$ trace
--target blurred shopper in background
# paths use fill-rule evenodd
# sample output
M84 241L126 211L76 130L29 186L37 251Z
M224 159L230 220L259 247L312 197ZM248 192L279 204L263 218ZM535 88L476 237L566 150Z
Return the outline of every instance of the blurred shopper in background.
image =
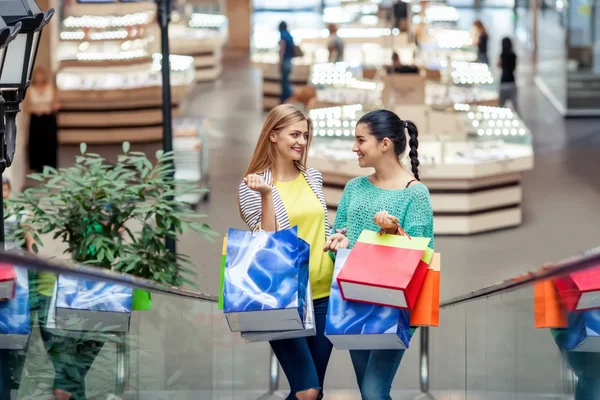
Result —
M291 104L301 111L306 112L313 108L317 100L317 94L316 90L313 86L307 85L295 91L291 97L286 100L286 104Z
M406 32L408 29L408 5L405 1L401 0L397 0L393 6L394 28L398 29L402 32Z
M498 62L498 66L502 71L500 83L499 98L499 103L500 107L505 107L507 102L510 100L513 109L518 113L518 92L515 80L515 73L517 65L517 57L514 51L511 39L507 37L502 39L502 51Z
M344 41L337 35L338 27L334 24L329 24L328 27L329 33L330 33L328 45L329 57L328 62L333 63L342 62L344 58Z
M30 172L41 172L44 166L57 167L58 161L57 115L60 105L56 88L54 83L54 79L46 69L42 67L37 67L34 72L31 83L26 96L24 108L30 115L29 135L28 146L28 159Z
M473 39L474 43L477 47L477 51L478 53L477 57L477 61L483 63L488 63L488 46L489 36L487 30L484 25L480 20L476 20L473 25Z
M392 65L387 68L388 74L406 74L419 73L419 68L413 65L403 65L397 52L392 53Z
M286 21L282 21L279 25L279 30L281 38L280 41L280 61L281 83L281 92L280 103L283 104L293 94L291 84L290 77L292 70L292 59L294 56L294 40L288 29Z

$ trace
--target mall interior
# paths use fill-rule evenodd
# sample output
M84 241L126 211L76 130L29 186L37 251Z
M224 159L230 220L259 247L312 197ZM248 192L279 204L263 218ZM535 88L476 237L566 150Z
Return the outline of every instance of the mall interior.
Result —
M29 210L40 228L34 239L37 256L6 252L0 256L0 299L9 290L0 304L0 399L103 399L249 400L287 398L290 384L265 340L249 340L231 329L228 317L217 303L225 256L224 236L230 229L247 230L238 207L238 190L268 112L280 104L284 85L280 63L280 23L284 21L295 43L289 78L293 94L284 101L298 106L313 120L314 131L307 164L322 173L325 200L332 223L346 182L373 172L359 167L352 149L357 120L368 111L385 108L418 125L420 177L429 190L434 219L435 252L440 254L439 321L420 326L410 340L391 387L391 399L485 400L600 400L600 313L600 273L600 181L600 0L176 0L160 2L170 8L168 31L161 29L164 15L155 2L131 0L36 0L41 11L56 10L42 32L31 83L16 119L16 150L11 165L3 172L6 240L10 218ZM172 147L176 180L202 192L178 191L174 201L202 226L177 233L176 252L186 258L195 275L188 279L166 279L167 267L144 273L125 266L107 249L108 266L77 254L69 226L92 215L78 196L111 189L113 198L128 199L140 213L157 203L169 208L167 196L131 200L125 194L128 184L109 169L103 179L78 177L74 170L94 175L95 162L81 163L81 152L97 154L116 171L143 170ZM76 287L73 295L90 303L76 310L82 324L61 328L60 276L129 288L129 309L113 310L118 291L94 292L93 285ZM333 348L323 386L324 400L359 400L361 395L347 348ZM153 228L159 236L160 217L153 224L132 220L133 236L150 230L138 246L139 254L150 255ZM504 81L503 44L505 37L511 40L516 60L514 80ZM170 105L165 100L163 58L166 33L170 60ZM46 292L31 283L53 273L58 283ZM105 256L101 224L93 244ZM135 293L147 296L145 306L130 306ZM124 151L139 160L121 170ZM335 34L344 51L330 43ZM577 293L579 300L564 299Z

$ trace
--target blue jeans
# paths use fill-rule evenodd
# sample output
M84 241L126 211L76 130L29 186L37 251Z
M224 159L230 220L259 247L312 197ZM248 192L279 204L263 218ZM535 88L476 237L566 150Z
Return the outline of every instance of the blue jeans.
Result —
M562 353L563 357L578 379L575 392L575 400L600 400L600 353L592 352L576 352L567 350L567 333L559 334L555 339L556 343Z
M316 336L302 338L271 341L270 344L288 380L291 390L290 394L286 399L291 400L296 399L295 393L313 389L317 389L322 390L326 371L332 349L332 343L325 337L324 333L329 297L320 299L314 301Z
M363 400L391 400L390 394L391 386L405 351L406 350L351 350L350 354L355 372L359 389Z
M290 77L292 66L291 60L285 60L281 66L281 92L280 103L283 104L288 98L292 96L293 93L291 84Z

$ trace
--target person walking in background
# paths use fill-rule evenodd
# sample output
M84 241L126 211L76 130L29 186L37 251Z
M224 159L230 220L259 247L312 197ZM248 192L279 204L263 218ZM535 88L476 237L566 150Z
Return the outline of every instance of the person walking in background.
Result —
M241 216L251 231L259 229L270 232L298 226L298 236L310 244L309 276L314 306L316 336L270 341L271 346L288 379L291 390L287 400L316 400L322 397L324 379L333 344L324 336L325 325L334 265L330 256L321 250L330 231L327 206L324 198L321 172L306 166L308 152L312 139L312 122L307 116L292 105L286 104L274 108L268 115L263 126L248 169L239 187L238 196Z
M330 33L328 45L329 57L328 62L333 63L342 62L344 58L344 41L337 35L338 27L334 24L329 24L328 27L329 33Z
M434 247L433 214L429 192L426 186L419 182L418 137L417 127L411 121L403 121L394 113L388 110L376 110L363 115L357 123L353 151L357 154L359 166L363 168L373 168L375 172L371 175L355 178L346 184L337 211L333 232L326 242L324 251L335 251L340 248L352 248L363 230L379 231L383 230L386 234L398 235L405 231L410 236L431 238L429 246ZM351 350L350 353L362 399L391 399L390 394L393 380L406 350ZM407 171L401 163L401 159L408 148L411 165L411 172ZM411 337L415 330L411 328Z
M402 0L397 0L393 6L394 28L398 29L402 32L406 32L408 29L408 3Z
M398 53L394 52L392 55L392 65L387 67L387 73L391 75L392 74L410 74L419 73L419 68L413 65L406 65L402 64L401 60Z
M293 94L291 84L290 77L292 70L292 59L294 56L294 40L288 29L286 21L282 21L279 25L280 39L280 62L281 84L281 92L280 103L284 104L287 99Z
M502 70L499 93L499 103L500 107L505 107L507 102L510 100L513 109L518 113L518 92L515 77L515 73L517 65L517 57L514 51L511 39L507 37L502 39L502 51L498 63L498 67Z
M58 95L53 79L45 68L39 67L34 70L30 87L28 88L24 106L24 110L30 114L29 134L28 145L28 160L30 172L42 172L44 166L49 166L57 169L58 163L57 115L60 106Z
M476 20L473 24L474 31L473 33L474 39L474 43L477 47L477 61L481 63L488 63L488 46L489 36L487 30L484 25L480 20Z

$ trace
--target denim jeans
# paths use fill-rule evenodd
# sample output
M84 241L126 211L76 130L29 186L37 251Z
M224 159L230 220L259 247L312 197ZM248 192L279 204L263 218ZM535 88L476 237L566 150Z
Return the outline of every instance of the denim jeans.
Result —
M501 83L499 91L499 107L506 107L506 103L510 100L512 104L513 111L519 112L518 103L518 90L516 85L513 81L512 83Z
M326 371L332 349L332 344L325 336L324 332L329 298L314 300L316 336L302 338L271 341L270 344L288 380L291 390L290 394L286 399L291 400L296 399L295 393L313 389L322 389Z
M592 352L581 352L569 351L566 349L567 343L567 333L559 334L555 339L556 343L562 353L563 357L578 379L575 392L575 400L600 400L600 353Z
M363 400L391 400L390 394L391 386L405 351L406 350L351 350L350 354L355 372L359 389Z
M293 93L290 78L292 67L291 60L284 60L281 66L281 92L280 103L283 104L288 98L292 96Z

